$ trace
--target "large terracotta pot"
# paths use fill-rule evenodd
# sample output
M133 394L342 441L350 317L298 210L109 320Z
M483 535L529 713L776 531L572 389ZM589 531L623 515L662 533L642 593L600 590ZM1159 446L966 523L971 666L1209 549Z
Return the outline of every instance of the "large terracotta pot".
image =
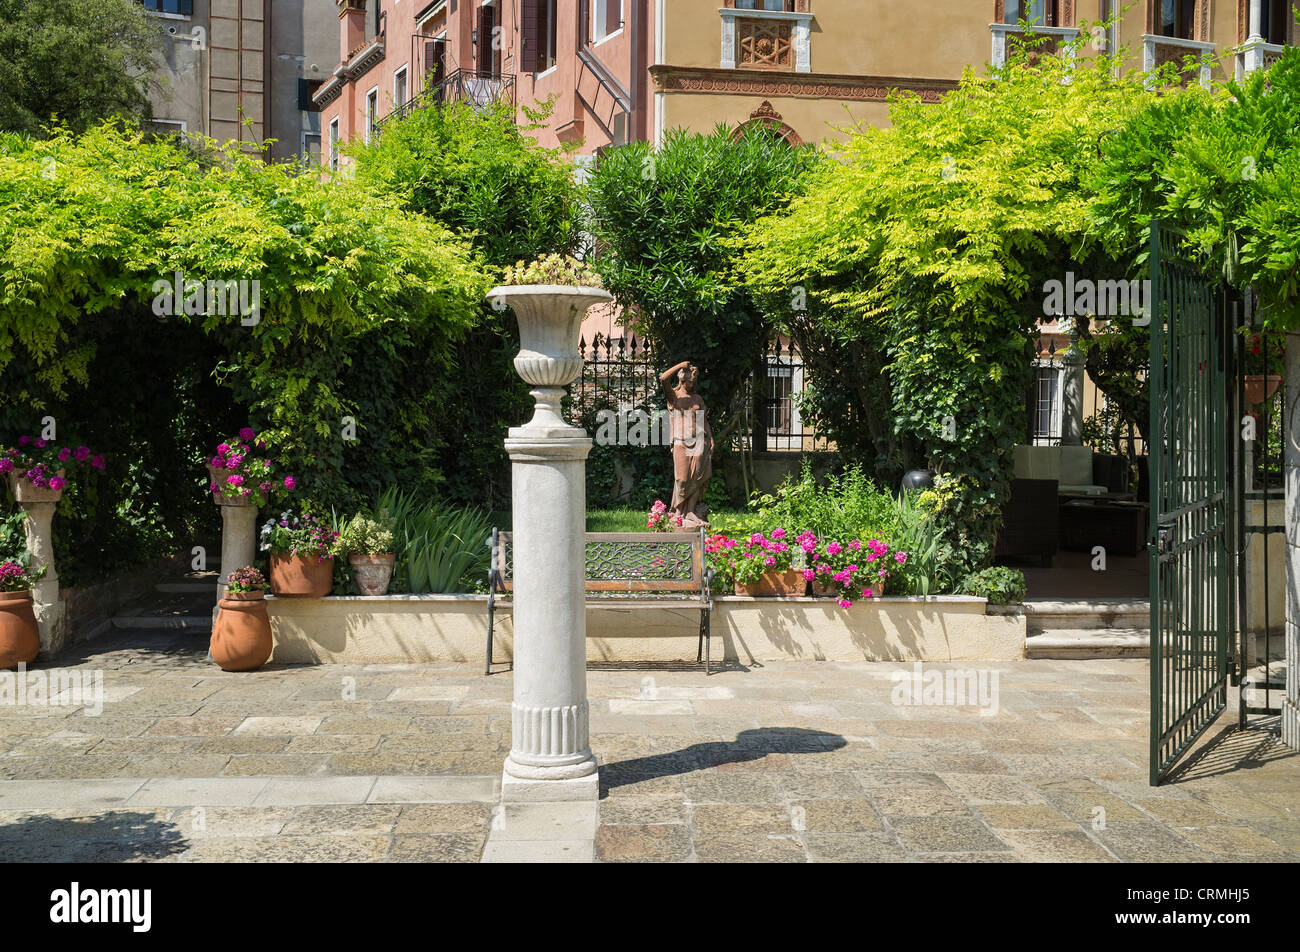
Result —
M227 593L219 602L220 610L214 623L210 644L210 651L213 658L224 671L250 671L262 666L270 658L273 647L272 634L263 589L244 593Z
M245 507L253 505L252 493L247 497L229 498L221 494L214 494L209 491L215 503L222 506L241 506ZM214 482L224 485L225 478L230 475L230 471L224 469L208 466L210 484Z
M40 649L39 631L34 613L31 591L0 593L0 670L13 670L21 663L30 663L35 660Z
M32 503L55 502L60 501L63 491L46 488L37 488L30 480L23 478L23 474L16 470L9 474L10 487L16 502L21 503ZM55 474L62 479L65 475L65 470L61 469Z
M736 583L735 590L737 595L753 597L787 597L804 595L807 584L801 571L789 570L784 572L769 571L762 576L757 583L749 584Z
M283 554L271 554L270 559L270 581L273 594L277 597L321 598L330 594L333 588L333 559L310 556Z
M1283 376L1274 374L1266 375L1246 375L1244 382L1245 398L1250 405L1258 405L1264 403L1275 394L1283 380Z
M377 555L359 554L350 555L349 560L358 589L365 596L382 596L387 593L395 561L395 555L390 553Z

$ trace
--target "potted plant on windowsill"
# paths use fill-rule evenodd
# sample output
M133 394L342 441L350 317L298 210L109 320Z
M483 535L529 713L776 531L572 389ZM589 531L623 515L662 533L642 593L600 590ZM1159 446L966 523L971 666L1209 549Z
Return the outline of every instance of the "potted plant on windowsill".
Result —
M21 436L16 445L0 453L0 475L6 475L16 503L58 502L67 484L66 474L69 468L87 464L101 471L105 468L104 456L94 454L87 446L63 446L39 437Z
M261 549L269 553L271 590L276 597L320 598L330 594L333 587L333 555L338 535L313 514L298 515L285 510L279 517L266 521L261 530Z
M45 568L31 569L23 562L9 560L0 562L0 670L10 670L35 660L40 650L39 631L34 612L32 588L45 575Z
M382 596L386 594L391 580L395 559L393 548L393 531L389 526L367 515L358 513L344 528L338 541L338 552L347 556L358 589L363 596Z
M250 671L262 666L270 658L273 648L273 640L265 598L266 580L255 567L242 567L227 577L225 596L219 602L219 611L213 626L210 649L213 658L224 671Z

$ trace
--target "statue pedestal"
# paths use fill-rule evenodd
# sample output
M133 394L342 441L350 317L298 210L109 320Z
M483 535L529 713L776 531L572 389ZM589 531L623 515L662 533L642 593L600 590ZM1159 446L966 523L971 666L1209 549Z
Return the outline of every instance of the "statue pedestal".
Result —
M222 515L222 536L220 569L217 582L217 599L224 597L227 576L233 571L253 564L256 556L256 522L259 508L251 505L220 504Z

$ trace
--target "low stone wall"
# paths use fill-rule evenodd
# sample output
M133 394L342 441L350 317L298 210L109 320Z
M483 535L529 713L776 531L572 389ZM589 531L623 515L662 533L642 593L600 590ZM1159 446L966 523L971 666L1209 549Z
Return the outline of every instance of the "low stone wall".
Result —
M825 598L758 599L729 596L715 599L712 617L712 658L747 663L787 660L874 661L1020 660L1024 657L1026 626L1024 612L1001 609L989 612L983 599L960 596L870 599L844 610ZM375 598L267 599L276 644L272 660L281 663L398 663L445 662L484 663L487 633L486 595L428 595ZM700 610L684 606L652 610L588 609L588 661L641 662L695 661ZM498 613L493 660L510 661L513 636L511 613Z

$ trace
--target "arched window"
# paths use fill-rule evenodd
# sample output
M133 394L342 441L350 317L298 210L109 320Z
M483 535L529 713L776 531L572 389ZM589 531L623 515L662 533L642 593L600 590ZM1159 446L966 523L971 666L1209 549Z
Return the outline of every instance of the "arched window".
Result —
M747 127L755 125L761 125L769 129L792 146L802 146L804 142L794 129L784 122L782 116L774 109L769 101L764 100L759 107L754 110L748 119L737 126L732 135L733 141L738 141L742 138Z

